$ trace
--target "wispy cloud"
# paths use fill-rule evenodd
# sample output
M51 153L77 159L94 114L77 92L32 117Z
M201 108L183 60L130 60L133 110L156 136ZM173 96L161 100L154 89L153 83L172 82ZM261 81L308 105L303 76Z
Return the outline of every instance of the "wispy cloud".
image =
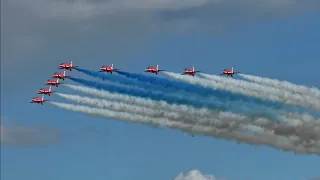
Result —
M316 176L318 177L314 177L307 179L310 180L320 180L320 176Z
M0 126L1 130L1 145L17 147L26 147L41 146L48 145L57 144L61 142L62 138L60 131L54 128L45 126L36 126L14 125L2 125Z

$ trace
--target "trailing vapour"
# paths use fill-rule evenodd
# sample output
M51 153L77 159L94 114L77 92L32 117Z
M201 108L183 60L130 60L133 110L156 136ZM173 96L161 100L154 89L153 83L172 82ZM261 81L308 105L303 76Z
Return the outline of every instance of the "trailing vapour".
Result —
M312 88L301 85L297 85L286 81L282 81L274 79L270 79L270 78L256 76L244 74L240 74L238 75L250 81L268 86L280 89L289 91L295 93L307 96L319 98L317 99L320 100L320 89L313 87Z
M290 91L285 91L275 87L269 87L262 84L258 84L241 80L232 79L223 77L220 77L216 75L200 74L203 76L213 81L213 83L221 83L227 86L233 86L235 90L244 89L245 91L243 92L254 93L256 92L261 95L259 96L256 94L252 94L252 96L261 97L265 97L271 100L280 101L289 104L304 106L316 109L320 109L320 101L314 97L310 96L311 95L302 94Z
M320 155L320 90L277 80L236 73L248 81L201 73L201 77L194 76L193 69L186 70L187 74L183 75L167 71L163 72L168 78L159 78L159 77L114 70L112 66L106 66L103 73L79 68L74 68L80 72L98 79L94 81L72 77L68 79L83 85L62 84L62 86L79 93L87 94L88 96L77 94L53 93L56 95L80 105L69 104L49 101L53 105L70 111L79 112L92 116L143 124L180 130L193 135L200 135L209 136L255 145L263 145L298 154L315 154ZM148 67L147 72L159 73L158 67ZM235 73L231 70L224 73ZM43 102L43 98L36 101ZM109 71L117 73L105 73Z
M122 112L117 112L105 109L96 108L85 106L76 105L54 102L49 102L52 104L61 108L72 111L84 113L88 115L131 122L137 123L146 124L159 127L167 127L173 129L178 129L191 134L196 134L208 136L213 136L219 138L230 140L234 140L238 142L251 144L254 145L267 145L285 151L290 151L299 154L316 154L320 155L320 147L319 142L313 145L308 144L303 142L298 138L292 137L293 136L288 137L275 135L267 132L265 133L257 131L257 133L253 134L249 133L245 133L237 130L231 130L227 127L221 128L210 126L197 125L186 123L179 121L174 121L168 118L154 118L142 115L132 113Z
M248 127L262 128L266 131L270 131L277 135L289 136L293 135L297 136L302 140L306 141L310 139L316 141L320 140L320 128L316 126L316 121L301 123L297 126L291 123L295 119L288 117L285 121L277 123L265 118L253 118L229 112L219 112L207 109L197 109L190 106L181 105L159 104L155 101L150 101L145 103L141 102L140 105L135 105L134 97L131 97L133 103L129 104L124 100L123 102L119 97L117 101L113 101L101 99L68 94L56 93L56 95L77 103L89 105L95 107L107 109L120 112L124 112L140 114L153 118L160 117L164 117L183 122L193 124L213 126L218 125L221 127L224 126L234 127L234 129L241 128L245 125L247 127L241 130L253 130L247 128ZM166 108L162 108L162 106L166 106ZM159 106L159 108L155 107ZM308 131L304 130L308 129Z
M286 104L298 105L313 109L320 110L320 101L316 99L313 99L309 97L302 97L298 95L293 95L277 91L272 91L273 89L270 90L261 85L255 84L248 82L237 80L228 79L225 81L221 80L219 77L212 75L209 77L216 80L210 81L209 79L205 79L197 77L189 77L181 75L176 73L170 72L163 72L167 75L172 78L184 81L192 84L201 86L214 89L218 89L232 92L233 93L237 93L258 98L265 100L269 100L278 102L282 102Z

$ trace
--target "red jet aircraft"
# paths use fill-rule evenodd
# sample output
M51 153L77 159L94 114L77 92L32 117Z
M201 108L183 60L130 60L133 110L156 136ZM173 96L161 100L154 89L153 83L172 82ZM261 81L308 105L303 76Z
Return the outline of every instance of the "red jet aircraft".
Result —
M35 97L31 99L33 100L29 103L39 103L43 105L44 101L45 102L49 100L44 100L44 95L41 96L43 97Z
M219 75L225 75L233 77L233 75L240 73L241 72L234 72L234 67L230 68L232 69L224 69L222 73L222 74Z
M59 79L58 78L55 80L48 80L46 81L46 85L50 85L58 87L58 85L62 84L60 82L59 84Z
M51 85L48 89L42 88L38 91L38 94L42 94L49 95L50 96L53 92L51 89Z
M57 73L57 72L53 74L52 73L52 77L60 79L64 79L63 80L66 78L70 78L72 76L66 76L66 71L62 72L64 73Z
M145 69L145 72L148 72L157 74L161 71L165 71L164 70L160 70L158 69L158 65L155 66L157 67L152 67L150 66Z
M59 66L59 69L64 69L72 71L72 69L77 67L79 66L73 66L72 62L71 60L70 64L65 63L61 63Z
M193 65L192 69L187 68L183 71L185 72L181 74L184 75L191 75L193 76L197 73L201 71L195 71L195 69Z
M100 68L100 72L105 72L113 74L111 73L114 72L120 69L115 69L113 68L113 64L110 65L112 66L103 66Z

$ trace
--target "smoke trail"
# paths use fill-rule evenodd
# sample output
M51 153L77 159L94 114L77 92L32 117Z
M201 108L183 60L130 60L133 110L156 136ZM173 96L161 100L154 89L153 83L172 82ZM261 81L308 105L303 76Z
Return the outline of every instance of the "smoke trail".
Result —
M146 88L150 89L151 86L152 88L152 84L147 82L140 82L133 79L129 79L125 77L114 74L112 75L99 72L97 72L85 69L77 68L78 71L83 73L92 77L98 78L109 83L111 82L113 83L117 83L129 86L134 86L142 88ZM162 88L167 88L159 86L155 89ZM176 89L175 91L172 89L173 90L169 92L176 92ZM121 73L122 72L118 71L115 72ZM171 89L166 89L169 90Z
M175 94L183 92L190 96L191 94L194 96L198 96L200 97L205 96L206 98L210 95L209 94L213 95L215 92L210 89L206 89L201 87L195 87L189 84L175 81L162 79L160 78L152 80L152 77L131 73L124 72L120 71L117 71L119 74L124 76L111 75L84 69L78 68L77 69L77 70L87 75L101 79L109 83L116 83L123 84L131 86L133 86L136 88L141 88L164 91L168 94ZM206 90L207 94L200 93L192 94L192 90L190 93L190 88L195 92L197 92L202 89ZM186 86L189 88L182 88L181 89L181 84L185 85L183 86L182 87ZM215 100L217 99L213 99L211 100ZM174 84L179 83L176 85Z
M252 96L257 97L263 99L271 99L279 101L281 101L277 96L265 94L255 91L248 91L242 88L236 87L232 85L227 85L222 82L217 81L214 83L209 80L203 79L196 77L192 77L192 78L180 75L180 74L169 72L164 72L164 74L175 79L181 80L192 84L210 88L215 89L220 89L225 90L236 93L240 93L244 94L248 96ZM287 105L274 104L273 107L279 106L282 108L286 109L288 111L298 112L300 113L307 112L312 114L316 116L320 116L320 112L316 111L314 113L314 111L303 108L296 107ZM289 101L288 99L285 101Z
M277 136L271 133L264 133L248 134L240 132L232 132L228 129L220 129L213 127L208 127L199 125L195 125L174 121L164 118L151 118L144 116L122 112L116 112L107 110L76 105L53 102L48 102L54 105L64 109L76 112L80 112L84 113L88 115L101 117L120 120L125 121L151 125L161 127L167 127L173 129L177 129L193 134L198 134L208 136L213 136L218 138L222 138L228 140L236 140L237 142L246 143L254 145L265 145L269 146L286 151L290 151L299 154L315 154L320 155L320 148L319 143L312 144L304 143L300 142L299 138L295 137L291 137Z
M130 104L135 104L140 106L144 106L152 108L160 108L164 110L172 110L172 109L181 111L184 113L188 113L191 115L195 115L199 116L204 115L206 116L213 111L213 110L205 108L195 108L192 106L183 104L170 104L165 101L162 100L156 101L149 98L144 98L132 96L126 94L112 93L105 90L102 90L88 87L84 86L75 85L67 84L62 85L73 90L88 94L94 96L101 97L107 99L118 101L121 101ZM303 114L303 115L295 113L286 112L285 115L284 113L286 119L292 119L291 123L292 122L296 122L297 125L303 121L307 122L316 120L315 118L307 114ZM194 110L196 111L191 111L192 108L196 109ZM280 115L282 113L276 112ZM320 120L320 118L317 119ZM320 121L319 124L320 126Z
M269 86L277 88L285 89L286 90L295 93L299 93L304 95L316 97L316 98L320 99L320 91L318 88L314 87L310 88L302 85L298 85L291 83L287 81L280 81L280 80L263 77L256 76L243 74L239 74L239 76L248 80L254 82Z
M133 81L122 77L120 76L115 75L107 74L101 72L97 72L85 69L79 68L74 68L80 72L84 73L85 74L96 78L100 78L102 80L106 80L114 82L122 82L126 84L132 84Z
M223 84L237 88L237 92L241 91L240 88L241 88L246 92L250 91L251 95L253 90L257 94L253 94L253 96L258 97L257 95L259 95L259 97L265 97L271 100L284 102L288 104L303 106L311 108L320 109L320 98L319 100L314 98L315 97L306 96L288 91L284 91L274 87L269 87L261 84L257 84L255 83L242 80L238 80L229 78L221 77L214 75L205 74L201 73L200 75L211 80L215 81L215 83L220 82Z
M204 117L204 115L208 114L211 110L204 108L194 108L190 105L170 104L163 100L157 101L148 98L144 98L126 95L127 94L111 93L109 92L104 90L100 90L83 86L79 86L67 84L63 85L65 86L72 89L76 91L82 92L87 94L104 98L115 101L121 101L128 104L135 104L140 106L149 107L153 109L160 109L166 111L170 111L173 109L182 113L184 113L188 115L195 115L200 117ZM194 110L191 109L196 109Z
M76 95L57 93L57 95L66 99L79 103L85 104L96 107L101 108L105 108L113 111L133 113L142 115L147 116L153 118L165 117L173 120L180 121L184 121L188 123L194 124L209 125L217 125L218 122L221 126L225 126L230 124L230 120L234 121L233 116L225 113L211 112L209 118L204 116L200 118L198 116L191 114L192 115L187 115L180 110L180 112L174 112L172 108L170 111L166 111L159 109L153 109L149 107L143 107L132 104L128 104L121 102L115 102L98 99L95 98L83 97ZM227 121L221 121L220 123L216 120L214 121L215 117L217 119L224 119ZM190 107L190 111L196 112L196 110ZM225 125L222 124L227 122L227 124Z
M149 107L143 107L132 104L128 104L121 102L115 102L98 99L95 98L83 97L76 95L57 93L57 95L66 99L69 100L79 103L85 104L96 107L108 109L113 111L124 112L143 115L152 118L159 118L164 117L177 121L182 121L193 124L208 125L213 125L217 126L218 122L221 127L226 126L230 126L230 122L231 119L227 119L229 117L222 117L220 118L225 118L229 121L229 122L225 121L220 121L220 124L217 120L213 123L214 119L214 118L218 118L218 113L211 113L211 115L210 119L203 117L202 118L201 122L197 122L200 120L198 116L192 115L187 116L182 112L183 113L176 112L170 111L166 111L157 109L153 109ZM190 110L195 112L197 110L191 109Z
M193 107L189 105L171 104L167 103L166 101L160 100L156 101L149 98L144 98L132 96L124 94L115 93L111 93L107 91L95 89L96 88L91 88L83 86L78 86L66 84L63 86L65 86L74 90L89 94L95 96L102 97L107 99L116 100L120 100L127 103L140 105L141 106L147 106L153 108L160 108L164 110L180 109L184 110L188 109L188 111L184 113L190 113L194 115L196 113L197 116L202 116L202 115L212 111L203 107L199 108L195 111L190 112L190 108ZM274 114L284 114L284 112L279 110L272 109L268 107L263 107L261 106L261 109L264 109L266 113L267 112L274 112ZM233 102L233 106L235 107L237 106L246 105L247 107L252 109L248 104ZM254 105L256 108L260 106L258 105ZM168 108L169 106L173 108L172 109Z
M185 92L185 93L190 95L192 93L186 93L186 92L183 88L182 91L179 89L173 89L169 87L170 88L159 85L157 83L155 87L154 84L147 82L137 81L133 79L129 79L125 77L117 75L111 75L84 69L78 68L77 70L87 75L101 79L110 84L113 86L115 85L120 86L122 85L127 86L132 86L137 89L138 88L142 88L155 91L154 90L154 89L158 90L162 90L171 95L182 95L178 92ZM127 73L123 72L120 71L117 73L121 74L125 74ZM197 94L192 94L195 96L200 96ZM115 83L120 83L118 84L113 84Z
M124 112L142 114L154 118L161 117L165 117L173 119L178 119L185 118L187 119L188 117L178 113L174 112L170 112L159 109L152 109L148 107L134 106L136 105L121 102L117 102L104 100L95 98L83 97L77 95L65 94L61 93L57 93L55 94L65 99L73 101L77 103L87 104L88 105L100 108L104 108L120 112Z
M281 103L270 102L266 102L255 99L250 98L240 95L241 93L237 92L238 88L231 88L233 89L232 93L237 93L238 95L222 92L217 89L225 90L225 86L220 82L220 88L213 88L209 86L204 86L202 87L190 85L183 82L179 82L162 78L154 77L138 74L126 72L119 71L118 73L127 77L130 78L145 82L149 82L156 85L161 85L167 88L180 89L184 89L190 92L195 92L196 94L200 94L207 97L207 98L211 98L210 95L214 95L215 97L225 99L236 101L236 100L240 100L244 101L248 104L263 105L267 105L267 106L279 109L284 109L287 111L293 111L302 113L305 112L314 113L302 108L292 106ZM247 91L243 89L240 89L244 95L253 97L257 98L261 98L260 92L256 92L252 95L252 93ZM185 79L189 78L184 76L173 73L174 74ZM170 72L164 72L165 75L170 75ZM268 113L272 113L272 109L268 109ZM315 113L318 116L320 116L320 113ZM278 98L273 96L273 98L280 99ZM215 101L213 98L211 101ZM277 102L282 102L281 100ZM198 77L193 77L196 78ZM184 81L187 82L189 81ZM266 96L261 96L264 97Z
M113 111L130 113L137 114L150 117L151 118L161 118L165 117L175 121L184 122L192 124L208 125L212 125L222 128L229 127L229 129L240 130L252 131L256 130L261 132L261 128L256 126L251 125L244 127L244 125L239 123L236 125L230 125L232 119L228 119L227 115L226 113L224 118L222 113L212 113L211 117L202 119L196 116L186 116L185 114L171 111L165 111L157 109L153 109L148 107L144 107L133 105L129 105L122 102L113 102L99 99L67 94L58 93L57 95L66 99L79 103L85 104L96 107L108 109ZM227 121L221 121L225 119ZM233 119L233 123L237 123L234 121ZM221 117L217 116L220 115Z
M251 107L249 103L239 104L233 102L227 101L215 100L217 101L208 101L199 99L192 96L187 97L182 95L178 96L169 95L164 92L164 93L155 92L151 90L146 90L126 88L122 87L112 86L107 86L103 84L96 82L75 78L69 78L76 82L93 88L102 89L112 92L131 95L145 98L149 98L155 100L162 100L167 102L171 104L187 104L196 107L200 108L205 107L218 110L225 111L229 111L229 110L234 112L243 114L247 114L251 116L262 116L277 120L279 120L274 111L262 106L252 104ZM248 106L244 106L244 104L247 105Z
M129 79L118 75L116 74L106 74L101 72L97 72L85 69L77 68L75 69L85 74L92 77L98 78L104 81L115 83L119 83L127 85L131 85L138 86L146 87L149 86L142 83L138 83L134 80Z
M139 74L126 72L118 71L117 73L124 76L145 83L149 83L154 85L151 86L156 89L165 87L167 91L167 89L171 89L176 92L177 91L182 91L190 93L194 93L203 96L207 98L213 96L214 96L221 99L236 100L240 100L248 102L252 102L256 104L263 104L263 102L257 99L249 97L244 96L240 94L233 94L226 92L221 91L216 89L214 90L211 88L196 86L183 82L174 80L155 77Z
M206 101L216 102L217 101L221 102L222 101L233 101L233 105L239 107L246 106L247 110L252 108L258 111L263 112L267 112L263 114L272 114L276 111L283 110L282 106L270 103L266 103L260 100L240 95L231 94L227 92L224 92L204 87L191 85L187 83L161 78L138 74L126 72L118 71L119 74L132 79L135 79L137 83L141 83L145 85L147 83L153 85L144 88L151 89L163 90L167 93L171 93L172 91L176 92L184 92L185 97L192 97L199 100L205 98Z
M106 108L115 111L134 113L142 114L154 118L161 117L165 117L169 118L173 120L183 121L187 123L194 124L214 126L224 127L229 125L232 124L233 130L239 129L243 129L242 125L246 125L253 126L255 128L259 127L266 128L271 131L278 135L285 135L283 136L295 135L299 136L302 140L320 140L320 126L315 127L313 122L306 124L299 124L299 126L295 126L290 123L290 119L286 122L275 123L267 119L261 118L252 118L236 114L229 112L218 112L207 109L197 109L183 105L171 105L167 104L167 110L163 110L161 107L155 108L159 102L153 101L149 101L150 106L141 107L133 104L135 103L133 102L129 104L125 102L115 102L103 100L99 99L67 94L57 93L57 95L69 100L79 103L85 104L96 107L101 108ZM309 131L305 131L307 127Z
M205 97L206 100L215 101L219 101L219 99L224 100L229 100L238 101L237 103L243 103L243 101L246 101L246 105L250 104L255 107L259 103L264 103L255 99L254 99L239 95L234 95L229 93L216 91L206 88L194 86L186 83L175 81L168 79L159 78L138 74L119 71L115 72L128 78L124 78L120 76L109 75L84 69L77 68L77 70L86 74L93 77L99 78L105 81L113 82L117 82L122 84L135 86L137 89L138 87L153 90L155 89L164 91L168 94L175 95L181 95L182 92L186 96L191 96L194 98L201 98ZM268 110L269 113L273 110Z

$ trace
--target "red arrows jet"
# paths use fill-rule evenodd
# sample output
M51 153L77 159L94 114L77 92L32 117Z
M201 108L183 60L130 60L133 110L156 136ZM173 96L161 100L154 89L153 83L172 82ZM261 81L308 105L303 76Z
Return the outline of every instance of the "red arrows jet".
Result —
M72 69L77 67L79 66L73 66L72 62L71 60L70 64L65 63L61 63L59 66L59 69L64 69L72 71Z
M114 72L120 69L114 69L113 64L110 65L112 66L103 66L100 68L100 72L105 72L113 74L111 73Z
M54 91L51 90L51 85L48 89L42 88L38 91L38 94L42 94L49 95L50 96Z
M183 71L185 72L181 74L184 75L191 75L193 76L197 73L201 71L195 71L195 69L193 65L192 69L187 68Z
M31 99L33 100L29 103L38 103L43 105L44 101L45 102L49 100L44 100L44 95L41 96L43 97L35 97Z
M62 84L60 82L59 84L59 79L58 78L55 80L48 80L46 81L46 85L50 85L58 87L58 85Z
M232 69L224 69L222 73L222 74L219 75L225 75L233 77L233 75L240 73L241 72L234 72L234 67L230 68Z
M152 67L150 66L145 69L145 72L148 72L157 74L161 71L165 71L163 70L159 70L158 66L159 67L157 64L156 67Z
M66 76L66 71L62 72L64 73L57 73L57 72L53 74L52 73L52 77L60 79L64 79L63 80L66 78L70 78L72 76Z

